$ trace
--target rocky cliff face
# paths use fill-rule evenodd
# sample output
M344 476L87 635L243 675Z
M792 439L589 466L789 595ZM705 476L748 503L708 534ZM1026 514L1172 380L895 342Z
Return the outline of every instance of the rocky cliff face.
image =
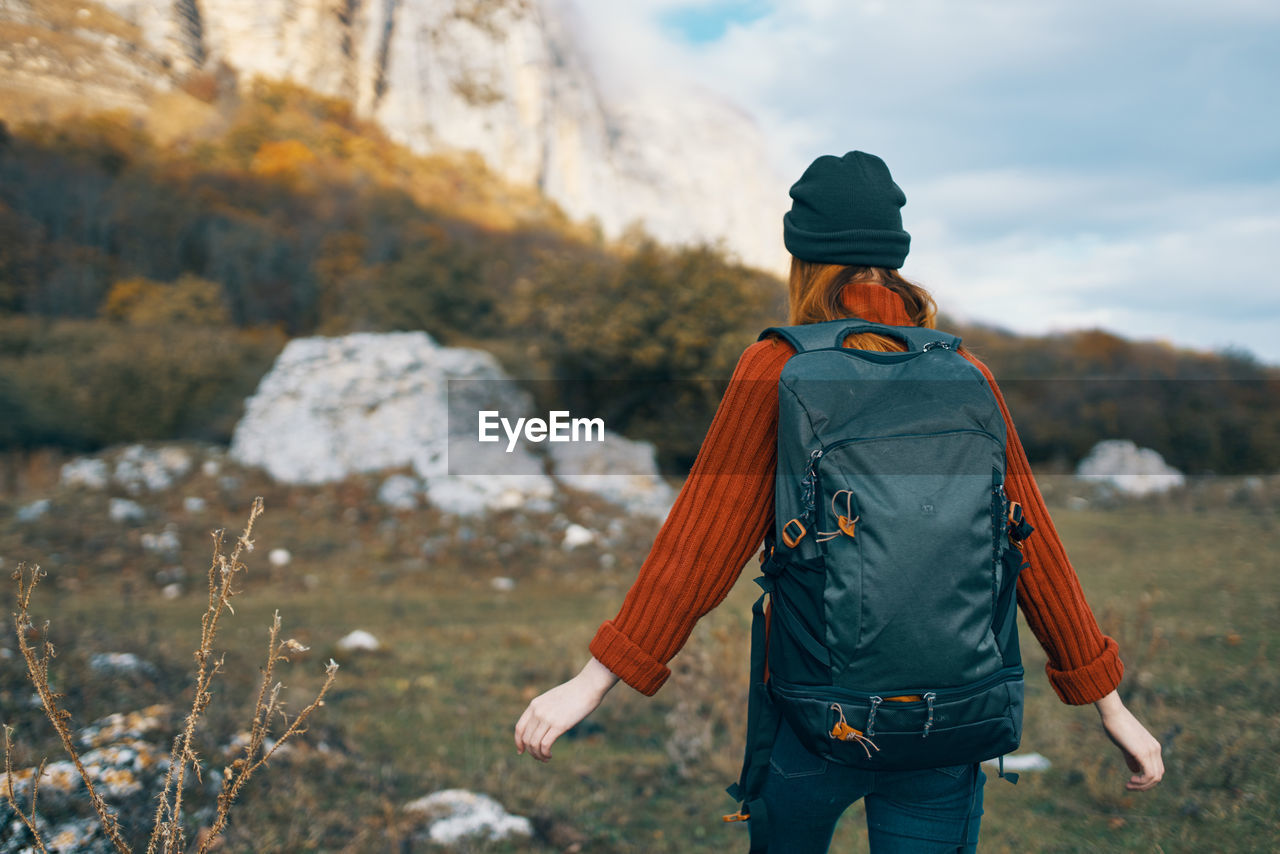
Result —
M130 76L155 80L157 63L172 77L224 60L247 80L254 75L283 78L352 102L360 115L375 119L394 139L417 151L468 150L479 152L494 171L513 182L537 185L576 219L597 218L607 235L616 236L637 220L663 242L719 241L749 264L781 270L780 216L786 202L785 185L771 173L760 132L747 117L712 96L690 91L662 97L616 97L603 92L575 36L571 10L559 0L102 0L102 6L86 1L79 25L110 16L135 33L132 54L147 65L147 74ZM0 0L0 19L38 16L43 8L76 0Z

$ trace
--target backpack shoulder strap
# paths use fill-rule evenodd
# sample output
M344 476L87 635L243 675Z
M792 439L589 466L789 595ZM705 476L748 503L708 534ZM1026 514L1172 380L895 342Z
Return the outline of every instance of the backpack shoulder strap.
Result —
M960 346L961 339L957 336L938 330L912 326L894 326L872 322L856 317L851 317L817 323L792 326L771 327L761 332L758 341L775 334L787 341L798 352L813 350L839 348L846 336L853 333L872 332L900 340L912 351L920 351L930 345L943 346L954 351Z

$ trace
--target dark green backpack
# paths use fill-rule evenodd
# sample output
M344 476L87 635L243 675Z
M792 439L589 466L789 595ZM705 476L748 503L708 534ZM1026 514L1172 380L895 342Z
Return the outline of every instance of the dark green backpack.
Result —
M767 819L760 798L777 724L784 716L808 750L833 761L873 770L905 770L966 764L1004 755L1018 746L1021 731L1023 674L1017 640L1015 582L1023 565L1019 543L1032 531L1004 490L1006 429L995 395L978 368L957 352L961 339L933 329L881 325L854 318L764 331L788 340L797 351L780 374L775 529L767 540L753 635L748 741L742 776L729 792L745 806L735 818L751 818L753 840ZM874 352L843 348L844 338L856 332L875 332L904 342L906 352ZM771 600L771 619L765 647L764 597Z

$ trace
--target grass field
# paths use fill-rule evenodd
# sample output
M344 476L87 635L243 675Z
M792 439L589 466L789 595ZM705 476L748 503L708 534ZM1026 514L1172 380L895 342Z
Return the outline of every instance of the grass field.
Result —
M225 851L430 851L402 804L433 791L456 786L492 795L513 813L533 817L539 834L531 842L472 844L463 851L712 852L743 850L743 827L719 821L734 806L723 792L739 764L752 572L747 572L724 605L701 623L663 692L650 700L620 685L580 730L561 740L549 765L515 755L511 728L528 699L578 670L598 622L613 616L645 552L652 525L628 519L611 550L617 563L603 570L599 549L561 550L557 530L571 520L602 530L615 513L584 498L558 518L500 515L483 522L449 520L432 511L394 514L373 501L374 480L292 491L242 471L231 481L193 477L170 494L144 499L152 518L133 528L106 521L106 494L56 489L52 467L28 464L0 498L0 553L6 573L24 559L50 571L32 606L37 621L48 617L60 654L53 674L77 722L167 699L181 707L205 596L199 579L208 561L209 529L238 530L253 494L267 499L247 582L222 638L228 665L203 737L218 744L243 724L272 612L313 652L284 672L296 709L315 691L331 653L343 663L336 687L303 744L256 779L233 816ZM1029 675L1023 750L1041 752L1054 763L1048 772L1024 774L1016 787L993 778L987 783L982 851L1268 851L1280 848L1280 666L1280 482L1200 481L1175 496L1124 504L1070 502L1072 482L1050 477L1044 483L1057 523L1103 629L1117 638L1128 669L1122 691L1129 706L1164 743L1167 777L1155 791L1134 795L1122 787L1128 773L1089 709L1063 706L1043 678L1043 654L1024 628L1023 649ZM16 728L20 762L58 753L47 724L27 705L16 658L0 657L0 710ZM86 659L100 651L133 652L157 665L160 677L133 683L88 684ZM175 523L182 552L167 559L142 551L140 535ZM379 653L342 657L332 645L357 627L374 632L385 646ZM152 576L177 562L196 578L181 597L165 599ZM833 852L867 850L857 806L841 822ZM15 509L46 495L55 499L50 512L34 522L15 522ZM293 551L291 566L270 570L264 552L279 546ZM181 509L188 494L209 501L198 514ZM509 593L493 589L496 575L516 579Z

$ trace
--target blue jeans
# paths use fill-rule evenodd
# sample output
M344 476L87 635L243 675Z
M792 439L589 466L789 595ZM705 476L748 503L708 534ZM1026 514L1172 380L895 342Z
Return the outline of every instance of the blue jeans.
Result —
M769 854L821 854L828 851L837 820L846 809L860 798L865 800L870 848L876 854L935 854L976 851L986 777L977 764L913 771L883 772L868 771L828 761L807 751L784 719L773 749L770 772L763 793L770 820Z

